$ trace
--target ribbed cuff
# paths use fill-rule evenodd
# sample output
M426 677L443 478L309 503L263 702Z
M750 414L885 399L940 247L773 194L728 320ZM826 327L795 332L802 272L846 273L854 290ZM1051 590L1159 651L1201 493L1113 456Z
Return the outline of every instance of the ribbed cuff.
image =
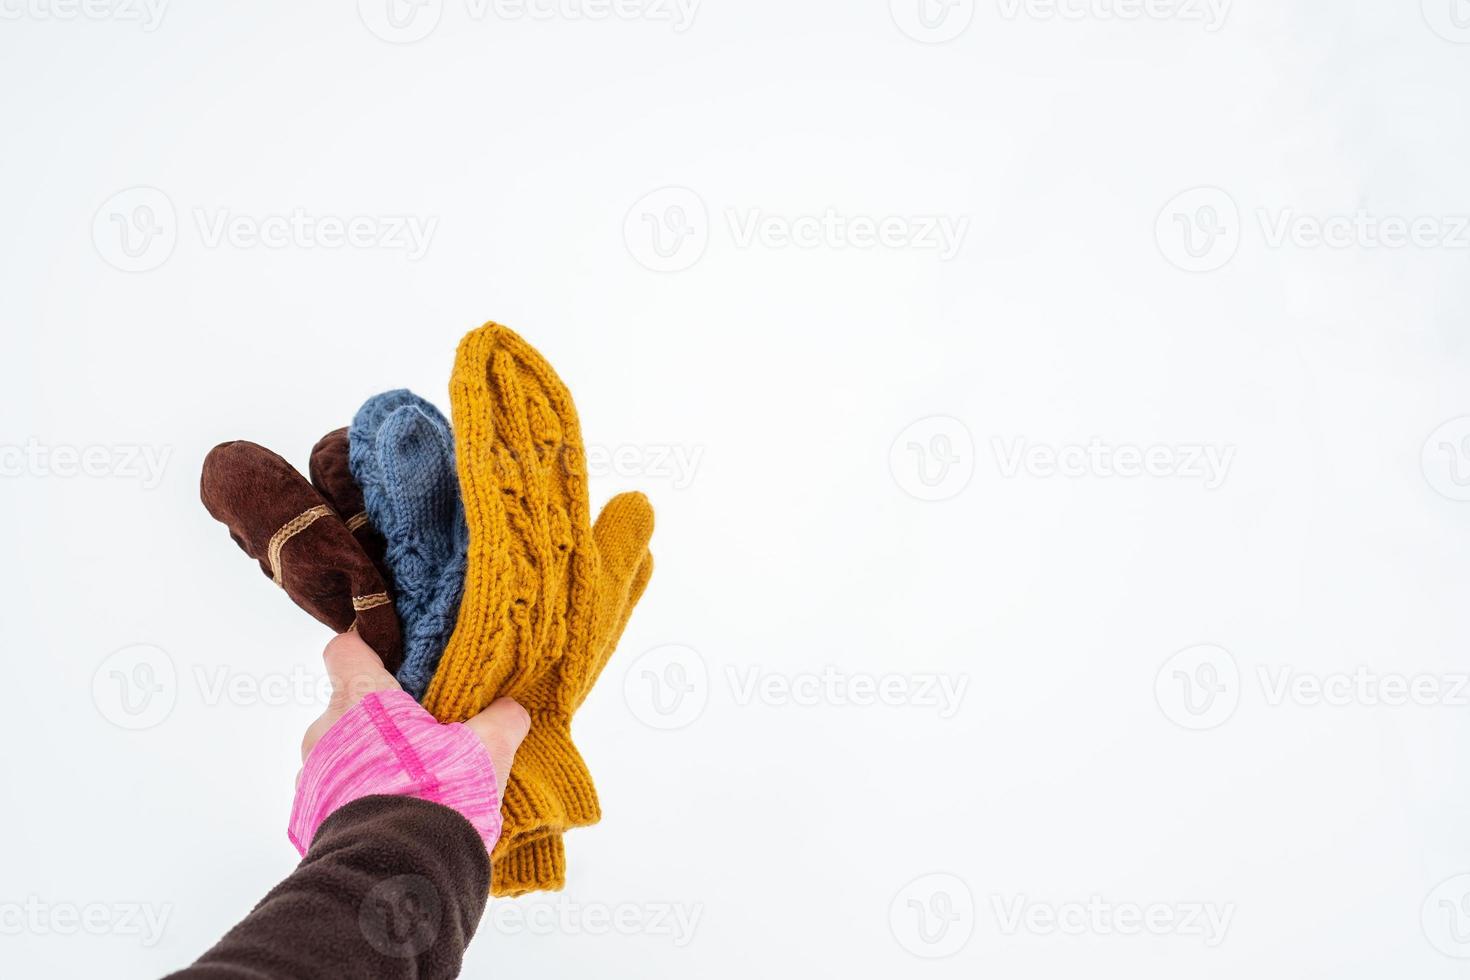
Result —
M559 890L565 885L566 865L562 833L554 832L535 838L508 842L501 854L492 856L491 893L498 897L512 897L543 890Z
M514 766L504 793L504 835L513 839L595 824L600 819L600 806L590 772L571 739L568 720L558 715L533 713L531 727L526 738L517 749Z

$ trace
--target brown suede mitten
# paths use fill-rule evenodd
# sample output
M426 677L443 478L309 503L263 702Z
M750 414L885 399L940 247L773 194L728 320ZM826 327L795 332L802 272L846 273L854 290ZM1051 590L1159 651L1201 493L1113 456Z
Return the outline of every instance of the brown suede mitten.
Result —
M364 496L350 470L348 427L342 427L323 436L312 449L309 462L310 481L342 519L391 589L393 580L386 558L387 542L370 522L366 510Z
M201 477L201 499L209 513L228 527L233 540L303 609L338 633L354 629L380 655L388 671L396 672L403 658L403 643L397 617L384 578L340 515L306 479L282 457L252 442L236 441L218 445L206 456Z

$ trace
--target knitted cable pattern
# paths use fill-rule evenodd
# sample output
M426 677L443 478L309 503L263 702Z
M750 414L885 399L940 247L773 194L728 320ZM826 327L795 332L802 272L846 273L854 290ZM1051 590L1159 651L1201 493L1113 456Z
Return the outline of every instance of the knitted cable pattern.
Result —
M395 606L403 629L405 656L396 678L413 697L421 700L456 621L465 574L468 534L455 471L453 439L448 422L432 404L402 388L371 397L357 413L348 431L350 472L361 489L369 522L386 540L385 560L395 586Z
M513 697L528 709L533 721L503 792L504 829L492 857L494 895L506 895L562 886L565 869L560 833L598 821L601 812L590 773L570 738L570 719L602 671L651 574L652 507L640 492L614 496L592 525L587 498L586 459L577 415L569 392L543 357L510 329L489 322L461 340L450 385L458 475L469 535L464 587L457 623L422 703L442 722L465 721L500 696Z

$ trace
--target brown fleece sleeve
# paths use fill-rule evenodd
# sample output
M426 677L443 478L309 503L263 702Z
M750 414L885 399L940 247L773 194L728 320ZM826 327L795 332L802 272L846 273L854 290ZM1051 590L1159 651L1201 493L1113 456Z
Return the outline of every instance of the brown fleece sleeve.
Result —
M268 894L245 919L193 965L169 976L189 980L266 980L270 978L445 978L459 975L463 953L482 916L489 892L490 864L484 844L469 821L448 807L412 797L368 796L340 808L322 824L298 869Z

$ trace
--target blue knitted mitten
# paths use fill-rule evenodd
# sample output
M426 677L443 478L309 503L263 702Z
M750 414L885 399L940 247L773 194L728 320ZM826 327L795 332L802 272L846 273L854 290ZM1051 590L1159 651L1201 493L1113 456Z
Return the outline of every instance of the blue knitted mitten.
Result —
M349 468L362 491L369 520L387 541L386 559L396 587L395 603L404 634L404 660L396 678L415 699L422 699L455 625L464 584L468 534L458 483L450 424L432 404L403 388L372 397L360 408L349 429Z

